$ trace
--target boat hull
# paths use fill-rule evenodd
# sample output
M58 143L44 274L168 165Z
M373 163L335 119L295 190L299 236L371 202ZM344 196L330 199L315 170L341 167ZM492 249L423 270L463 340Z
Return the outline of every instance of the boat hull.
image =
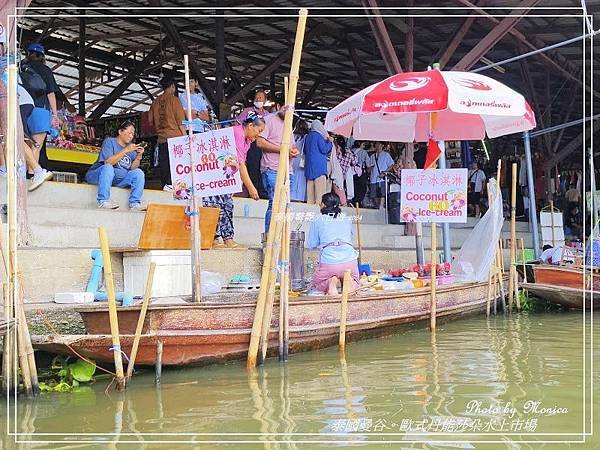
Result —
M600 275L591 276L591 271L586 269L585 285L584 282L584 268L574 268L541 264L533 267L535 275L535 283L554 286L581 289L585 287L588 289L593 285L594 290L600 292Z
M161 341L163 345L162 365L196 365L246 357L256 303L246 301L241 303L223 302L177 305L150 305L145 320L136 361L137 365L154 365L157 341ZM425 288L408 291L382 291L349 299L347 330L347 340L351 341L389 334L402 325L429 319L430 291ZM340 297L304 297L289 302L289 353L312 350L335 345L338 339L340 314ZM112 361L110 327L107 307L95 307L79 309L89 334L77 336L34 336L34 344L37 349L58 353L73 354L73 350L87 357L106 362ZM437 313L440 318L448 318L481 311L485 308L487 297L487 282L437 288ZM121 348L129 355L140 310L139 306L118 308ZM274 353L277 347L279 311L275 303L269 338L269 350Z
M585 302L585 310L596 309L600 309L600 305L597 299L599 298L600 292L595 292L585 291L580 288L569 287L538 283L523 283L522 287L533 294L548 301L561 305L567 308L582 310Z

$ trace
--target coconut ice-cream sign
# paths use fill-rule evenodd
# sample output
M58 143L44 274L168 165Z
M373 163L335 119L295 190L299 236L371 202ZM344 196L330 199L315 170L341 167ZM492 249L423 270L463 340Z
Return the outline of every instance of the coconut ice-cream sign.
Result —
M440 223L444 222L465 223L467 219L467 183L468 173L467 169L404 169L401 173L401 220L405 222L433 222Z
M201 197L224 194L231 194L243 191L234 136L232 127L222 129L168 139L169 154L171 174L175 197L182 200L188 199L193 195ZM194 152L194 164L191 163L191 152ZM194 170L195 187L192 182L192 172Z

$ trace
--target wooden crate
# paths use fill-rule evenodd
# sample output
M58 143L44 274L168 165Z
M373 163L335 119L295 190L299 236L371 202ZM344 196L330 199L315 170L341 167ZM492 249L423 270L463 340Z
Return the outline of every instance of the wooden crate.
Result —
M191 239L189 219L186 215L184 206L164 204L149 204L140 236L138 247L144 250L186 250L191 248ZM208 249L212 248L220 211L220 208L210 208L200 207L200 213L201 249Z

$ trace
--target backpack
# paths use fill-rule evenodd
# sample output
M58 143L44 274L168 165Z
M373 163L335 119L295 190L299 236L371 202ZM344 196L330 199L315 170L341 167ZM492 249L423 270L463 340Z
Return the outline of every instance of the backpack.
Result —
M23 61L20 68L20 74L23 86L29 93L34 99L42 96L47 93L47 87L46 83L40 74L34 70L32 66L26 61Z

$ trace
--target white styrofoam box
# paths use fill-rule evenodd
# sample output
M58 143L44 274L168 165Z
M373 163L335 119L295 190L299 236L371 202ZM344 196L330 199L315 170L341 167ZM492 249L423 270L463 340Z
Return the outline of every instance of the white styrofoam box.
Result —
M191 277L191 250L152 250L141 252L125 252L123 256L124 278L124 291L132 293L133 296L143 296L145 289L150 263L154 261L156 265L151 296L158 297L191 295L192 286Z
M62 293L56 293L54 299L55 303L66 304L94 303L94 293L88 292L64 292Z
M551 227L543 227L541 228L542 234L542 240L547 241L552 241L552 232L553 228ZM554 239L556 242L560 241L564 241L565 237L564 235L564 231L562 227L560 228L554 227Z
M540 223L542 227L552 227L552 223L556 227L563 227L563 217L562 213L558 212L554 212L553 214L549 212L540 212Z

